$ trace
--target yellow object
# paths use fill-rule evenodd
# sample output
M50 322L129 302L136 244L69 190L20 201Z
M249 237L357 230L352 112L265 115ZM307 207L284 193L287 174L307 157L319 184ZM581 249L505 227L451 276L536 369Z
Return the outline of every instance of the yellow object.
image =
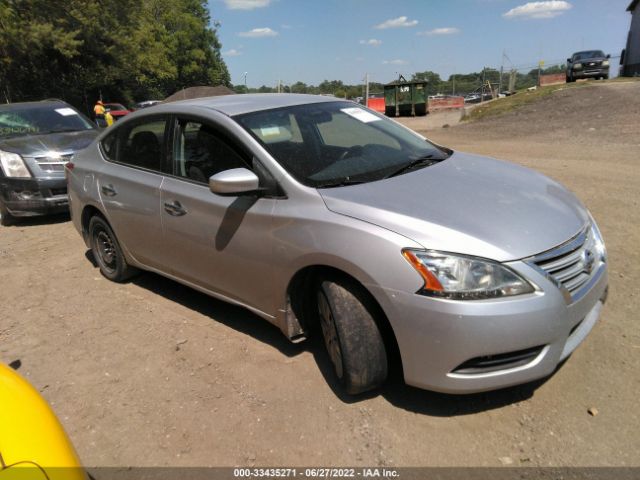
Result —
M32 386L12 369L0 363L0 480L37 480L41 479L58 480L86 480L86 475L80 464L79 459L62 426L47 403Z
M112 125L114 121L113 116L109 113L111 112L106 112L104 115L107 125L107 126L111 126Z
M104 106L100 103L97 103L94 107L94 114L97 115L104 115L106 110Z

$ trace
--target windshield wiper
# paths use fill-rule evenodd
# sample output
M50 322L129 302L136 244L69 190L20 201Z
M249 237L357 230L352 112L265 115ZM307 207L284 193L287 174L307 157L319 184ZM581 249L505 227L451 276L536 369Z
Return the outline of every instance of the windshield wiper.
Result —
M66 128L62 129L63 128L59 129L49 130L45 132L41 132L40 134L44 134L63 133L80 131L79 129L75 128Z
M429 154L411 161L398 169L387 175L383 178L390 178L404 173L415 168L429 166L436 163L440 161L440 159L433 160L434 154Z
M366 182L351 179L347 177L346 178L320 184L315 187L318 188L329 188L346 186L353 185L361 184Z

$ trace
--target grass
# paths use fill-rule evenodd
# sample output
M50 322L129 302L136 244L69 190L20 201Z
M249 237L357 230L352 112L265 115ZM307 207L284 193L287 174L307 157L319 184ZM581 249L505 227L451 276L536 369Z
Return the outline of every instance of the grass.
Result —
M501 115L511 112L538 101L550 95L559 90L573 88L583 88L591 85L593 82L575 82L577 83L552 85L538 88L532 91L522 90L511 96L490 101L476 106L469 112L465 114L463 121L475 121L490 117Z

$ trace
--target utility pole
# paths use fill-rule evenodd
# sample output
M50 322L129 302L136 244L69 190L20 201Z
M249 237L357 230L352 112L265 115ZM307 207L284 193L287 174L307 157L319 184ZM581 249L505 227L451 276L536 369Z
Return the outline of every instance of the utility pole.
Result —
M247 84L247 76L248 72L244 72L243 75L244 79L245 93L248 93Z
M368 106L369 90L369 75L370 74L366 73L365 78L365 106Z
M504 62L505 56L505 52L503 49L503 52L501 60L500 76L499 83L499 87L498 94L502 93L503 81Z
M455 96L455 69L454 72L452 76L452 81L453 85L452 90L452 96Z

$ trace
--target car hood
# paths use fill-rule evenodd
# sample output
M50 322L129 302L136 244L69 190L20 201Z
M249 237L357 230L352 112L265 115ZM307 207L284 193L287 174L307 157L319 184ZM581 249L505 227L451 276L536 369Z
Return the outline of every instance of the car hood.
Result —
M437 164L396 177L366 184L318 190L329 210L368 222L396 232L421 244L424 248L490 258L499 261L507 261L525 258L552 248L568 240L579 232L589 221L588 211L573 194L556 182L532 170L506 162L479 156L455 152L451 157Z
M26 157L32 157L44 155L52 151L58 152L77 151L86 147L99 135L100 131L96 129L71 132L66 132L36 135L31 135L16 137L0 140L0 149L19 154Z

